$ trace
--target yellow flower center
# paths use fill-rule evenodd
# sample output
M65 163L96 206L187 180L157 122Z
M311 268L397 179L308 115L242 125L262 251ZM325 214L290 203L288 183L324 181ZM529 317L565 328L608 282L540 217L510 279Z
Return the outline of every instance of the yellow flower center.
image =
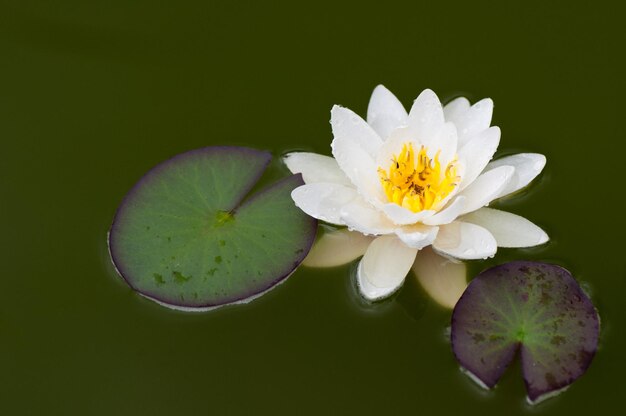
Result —
M428 156L426 147L422 146L420 152L416 154L411 143L405 143L399 156L395 154L388 171L379 166L378 171L381 183L389 201L397 204L415 213L424 210L437 209L442 201L446 198L458 183L461 177L457 176L456 156L443 170L439 159L440 151L438 151L433 160Z

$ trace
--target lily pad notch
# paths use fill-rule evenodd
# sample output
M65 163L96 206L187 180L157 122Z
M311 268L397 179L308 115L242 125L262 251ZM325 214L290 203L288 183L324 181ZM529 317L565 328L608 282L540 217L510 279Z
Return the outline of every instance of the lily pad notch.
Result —
M314 242L318 223L295 206L290 196L292 190L303 184L301 175L292 175L248 196L272 159L269 152L244 147L216 146L189 151L159 164L142 177L126 196L116 212L108 237L111 258L120 276L138 293L164 306L185 311L204 311L228 304L246 303L262 295L290 276L304 259Z
M591 301L568 271L557 265L526 261L517 261L490 268L473 279L455 307L452 315L451 338L453 353L464 371L481 386L489 389L494 387L519 350L521 355L522 372L527 392L527 399L530 404L536 404L563 391L586 372L597 349L600 326L599 317Z

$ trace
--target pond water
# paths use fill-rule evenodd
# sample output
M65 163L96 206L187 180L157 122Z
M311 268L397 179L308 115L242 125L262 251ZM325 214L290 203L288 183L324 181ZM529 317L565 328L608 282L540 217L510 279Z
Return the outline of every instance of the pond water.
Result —
M608 413L623 406L626 340L623 294L626 290L622 235L625 229L622 191L625 139L623 129L624 64L618 53L625 41L618 13L597 1L593 9L562 1L539 5L415 4L411 11L387 1L383 10L360 3L326 6L318 1L307 6L286 2L219 5L201 1L166 4L151 2L5 1L0 4L0 141L0 209L3 279L0 295L0 413L10 415L131 415L453 414L499 415ZM355 264L324 270L301 268L282 285L254 302L198 315L167 310L133 293L114 273L107 254L106 237L115 210L125 193L148 169L178 153L208 145L247 145L270 150L277 156L290 149L330 153L329 109L340 103L364 115L371 89L382 82L408 105L423 88L433 88L443 100L466 94L472 101L491 96L495 103L494 123L503 129L499 155L528 150L546 154L549 162L542 176L529 191L498 205L540 224L553 239L548 245L528 250L500 250L494 259L470 263L471 276L489 266L516 259L551 261L566 266L591 294L602 318L600 349L589 370L568 392L535 407L527 406L518 363L511 368L494 391L484 392L458 370L446 335L451 313L431 302L411 278L395 298L377 305L366 305L357 297L352 279ZM269 177L287 173L276 160Z

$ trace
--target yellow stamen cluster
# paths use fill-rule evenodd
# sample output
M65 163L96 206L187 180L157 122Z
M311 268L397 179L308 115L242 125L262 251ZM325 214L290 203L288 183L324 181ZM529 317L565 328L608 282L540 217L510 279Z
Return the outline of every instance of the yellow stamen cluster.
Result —
M380 167L378 171L383 188L389 201L415 212L432 209L438 209L440 204L450 193L458 183L460 179L457 173L456 158L447 165L443 171L439 158L439 151L432 160L427 154L427 150L423 145L416 156L412 143L405 143L399 155L395 155L388 171Z

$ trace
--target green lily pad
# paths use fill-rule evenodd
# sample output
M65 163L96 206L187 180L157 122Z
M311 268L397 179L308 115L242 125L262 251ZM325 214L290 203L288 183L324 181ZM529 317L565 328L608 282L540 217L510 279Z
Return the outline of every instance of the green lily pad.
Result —
M454 308L452 319L451 338L453 351L462 368L474 379L487 388L494 387L516 354L517 350L521 349L521 364L529 402L533 404L559 393L586 372L596 351L599 333L599 319L593 304L568 271L556 265L535 262L519 261L497 266L487 270L474 278Z
M239 147L208 147L179 155L157 166L145 175L127 195L116 213L109 235L109 246L112 259L119 273L131 287L141 294L166 306L186 310L205 310L231 303L246 302L262 294L287 278L302 261L310 249L315 237L316 221L295 206L290 196L291 191L304 183L300 175L290 176L245 199L270 162L272 156L267 152Z

